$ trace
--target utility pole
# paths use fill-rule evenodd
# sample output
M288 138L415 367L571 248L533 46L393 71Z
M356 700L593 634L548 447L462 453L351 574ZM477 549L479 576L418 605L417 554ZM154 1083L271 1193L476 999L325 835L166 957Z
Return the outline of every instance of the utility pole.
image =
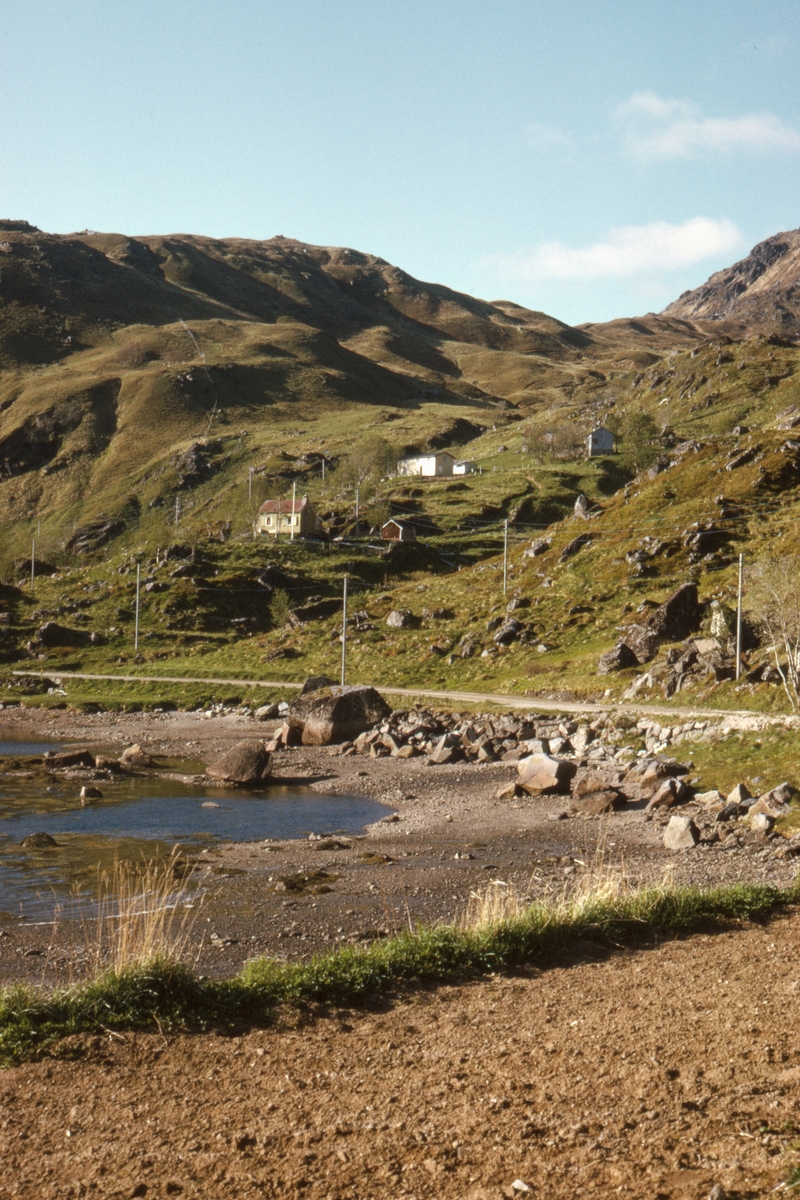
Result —
M743 553L739 554L738 590L736 632L736 681L739 681L741 673L741 645L742 623L743 568Z
M504 522L504 540L503 563L503 594L506 595L507 591L507 578L508 556L508 522L507 518Z
M31 594L34 590L35 562L35 547L36 541L32 538L31 565L31 583L30 581Z
M180 507L180 501L176 496L175 505L175 529L177 534L179 525Z
M355 531L355 536L357 540L359 533L359 486L356 489L356 500Z
M323 455L322 462L322 483L324 488L325 478L325 471L326 463Z
M37 536L38 540L41 540L41 518L38 518L37 527Z
M135 651L138 652L139 630L140 598L140 571L141 567L139 562L137 562L136 587L135 616Z
M347 628L347 593L348 577L346 573L343 578L343 617L342 640L341 675L341 685L345 687L346 669L346 650Z
M248 471L248 501L250 502L252 499L252 483L254 471L254 468L251 466Z
M295 508L296 486L296 482L293 482L292 487L292 499L291 516L290 537L290 541L294 542L294 524Z

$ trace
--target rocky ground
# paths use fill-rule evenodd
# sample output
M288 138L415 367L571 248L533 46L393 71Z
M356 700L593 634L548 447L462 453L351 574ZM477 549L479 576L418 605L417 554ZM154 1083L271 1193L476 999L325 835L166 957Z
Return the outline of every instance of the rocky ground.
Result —
M54 1056L6 1070L0 1076L0 1194L20 1200L76 1200L91 1197L271 1198L485 1200L532 1196L568 1200L587 1195L664 1200L747 1200L782 1191L798 1161L800 1052L796 1030L798 916L791 914L761 926L710 931L688 938L620 948L612 954L585 940L566 958L516 978L488 978L470 985L393 995L373 1009L287 1014L274 1028L225 1036L100 1035L71 1040Z
M679 758L680 741L699 726L662 728L654 722L604 716L582 724L567 718L536 718L534 725L515 716L462 718L418 712L393 718L388 733L369 734L359 746L277 748L271 761L275 777L303 781L321 792L367 795L386 804L386 817L357 838L335 837L220 845L196 856L189 884L198 886L204 902L196 911L188 951L200 971L213 975L235 972L252 955L267 953L287 958L304 957L343 943L367 943L408 924L456 918L466 910L470 895L496 880L524 896L558 895L578 885L599 859L634 882L661 879L666 871L678 882L707 885L744 880L789 884L795 873L795 845L766 828L759 833L751 830L746 797L725 809L725 798L709 794L694 799ZM136 742L146 754L213 762L242 739L280 741L281 722L258 722L243 713L80 714L10 708L1 713L3 729L104 747L108 755ZM80 970L80 956L73 929L8 922L0 932L0 980L63 982ZM525 790L525 759L543 752L568 767L570 795L530 795ZM675 852L664 847L664 833L675 811L691 826L691 850ZM76 769L75 789L91 784L92 771ZM399 729L427 722L435 728L406 736ZM411 758L396 755L415 736L418 749ZM629 747L634 734L645 744L638 754ZM651 807L659 792L665 805Z

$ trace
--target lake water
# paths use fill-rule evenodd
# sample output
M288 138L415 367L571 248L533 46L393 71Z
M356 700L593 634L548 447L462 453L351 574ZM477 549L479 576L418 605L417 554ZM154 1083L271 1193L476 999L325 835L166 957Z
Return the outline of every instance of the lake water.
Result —
M82 808L79 797L81 780L45 776L31 763L31 771L0 773L0 919L32 918L53 910L55 899L67 897L75 886L89 886L99 866L110 866L114 858L139 859L167 853L176 846L191 854L220 842L307 838L310 833L356 835L392 810L368 797L352 795L325 795L308 788L273 786L258 792L204 786L153 776L120 777L118 781L97 783L104 797ZM41 755L47 748L58 749L59 744L3 738L0 742L0 753L22 757ZM24 849L19 843L35 832L47 832L58 842L58 848Z

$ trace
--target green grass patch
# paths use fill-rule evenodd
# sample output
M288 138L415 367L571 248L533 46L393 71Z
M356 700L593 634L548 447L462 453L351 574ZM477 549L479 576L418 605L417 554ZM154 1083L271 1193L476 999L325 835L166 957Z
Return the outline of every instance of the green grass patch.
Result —
M48 993L21 984L0 994L0 1062L8 1064L36 1054L59 1039L77 1034L115 1030L195 1030L268 1024L280 1006L308 1003L342 1005L366 1001L403 984L440 984L543 964L555 953L568 951L575 941L588 936L609 947L646 932L679 934L700 928L704 923L764 919L781 906L795 903L800 895L795 887L784 890L766 885L737 885L712 889L654 887L620 895L597 892L559 905L537 902L515 915L468 928L446 925L405 932L365 949L346 947L304 963L287 963L264 957L249 962L238 976L227 980L201 979L187 967L163 957L116 971L106 971L90 982Z

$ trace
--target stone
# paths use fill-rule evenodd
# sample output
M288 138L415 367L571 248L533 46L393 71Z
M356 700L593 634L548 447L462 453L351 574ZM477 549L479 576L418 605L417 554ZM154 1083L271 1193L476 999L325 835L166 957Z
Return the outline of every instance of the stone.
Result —
M646 789L650 786L656 784L671 774L668 764L660 759L644 759L629 770L623 781L624 786L634 786Z
M566 793L569 789L569 784L576 771L575 764L563 759L558 759L542 754L533 754L517 763L518 774L517 785L530 795Z
M725 798L726 803L734 803L738 805L743 804L752 798L751 794L745 784L739 782Z
M217 808L222 807L218 803L211 801L206 801L201 804L201 808Z
M669 777L661 783L651 797L644 811L651 812L658 808L668 808L689 798L689 789L682 781Z
M30 849L49 848L57 847L59 845L52 836L42 831L29 835L23 839L20 844L22 848Z
M437 765L443 765L460 760L463 756L463 752L461 748L458 744L453 744L452 735L445 734L438 740L430 754L428 762Z
M120 757L120 762L123 767L133 767L146 768L154 766L154 762L151 756L144 751L139 744L134 744L124 749Z
M738 819L742 812L742 808L736 801L724 802L720 810L715 814L715 821L722 823L732 820Z
M632 624L624 627L621 631L621 640L635 655L639 663L643 664L653 658L659 650L659 636L652 630L643 625Z
M575 516L588 521L591 514L593 506L584 494L579 494L576 500L573 511Z
M517 639L523 627L520 622L513 618L511 618L502 624L495 634L493 639L496 645L508 645Z
M417 752L413 744L404 744L390 751L390 756L399 759L408 759L415 756Z
M80 750L76 751L48 752L43 756L44 765L49 769L60 769L72 767L83 767L96 768L96 761L93 755L87 750Z
M269 778L271 770L271 758L262 742L242 741L230 749L218 760L206 768L206 774L211 778L239 786L252 786L263 782Z
M764 812L751 813L750 822L751 830L755 833L762 835L766 835L773 829L775 822L775 818Z
M639 666L639 661L635 653L623 642L618 642L612 649L604 653L600 658L598 664L598 674L602 675Z
M625 775L625 769L616 765L607 767L601 765L596 767L588 767L578 770L573 780L572 787L573 798L577 799L592 793L611 790L618 791L618 787Z
M367 686L334 686L298 698L290 707L288 720L289 726L300 731L303 745L327 745L349 741L355 742L359 735L387 719L392 713L391 708L374 688Z
M774 818L784 815L790 811L788 801L782 797L790 793L788 785L780 785L782 786L760 796L756 802L750 806L750 814L751 820L756 815L762 813Z
M277 704L269 704L260 707L255 710L254 716L256 720L265 721L276 719L280 716L280 711Z
M693 582L686 582L670 595L667 600L652 613L647 622L647 626L662 639L676 641L686 638L697 629L700 623L701 610L699 605L697 585Z
M524 557L534 558L546 553L550 546L552 538L548 537L541 537L533 540L529 548L524 551Z
M514 799L518 794L516 781L512 781L502 785L495 791L495 798L499 800L507 800Z
M103 794L100 789L90 786L83 786L80 791L80 798L82 806L84 806L92 801L103 799Z
M663 843L666 849L675 851L693 849L699 840L699 832L691 817L675 814L670 819L664 832Z
M718 790L709 790L708 792L698 793L694 796L695 801L707 810L710 811L725 804L725 798Z
M589 533L583 533L570 541L563 549L559 557L559 562L563 562L574 556L585 546L592 542L592 535Z
M386 624L392 628L407 628L412 625L414 620L413 615L409 609L398 609L390 612L386 619Z
M119 760L101 755L97 755L95 762L97 769L115 772L119 771L122 768Z
M571 807L573 812L589 815L602 815L625 808L626 803L625 798L617 791L609 789L585 794L580 799L573 801Z

